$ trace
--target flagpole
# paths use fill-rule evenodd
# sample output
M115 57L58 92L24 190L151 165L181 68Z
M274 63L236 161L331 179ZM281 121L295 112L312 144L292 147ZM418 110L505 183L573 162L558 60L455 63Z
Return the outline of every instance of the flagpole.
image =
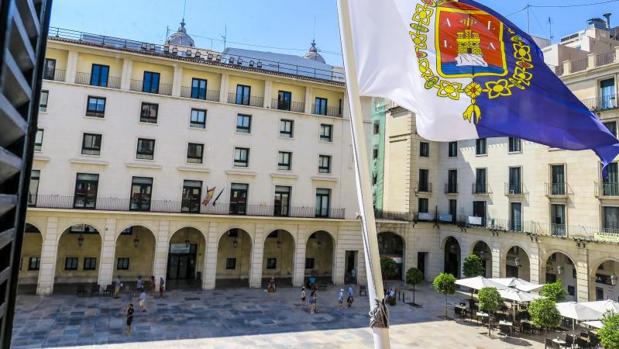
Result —
M383 288L375 218L373 209L371 193L365 130L357 77L356 64L353 51L351 26L348 0L338 0L339 23L349 102L351 118L350 122L351 126L356 179L356 189L362 227L366 271L368 286L368 295L370 306L370 325L373 335L375 349L390 349L387 312L384 303L384 292Z

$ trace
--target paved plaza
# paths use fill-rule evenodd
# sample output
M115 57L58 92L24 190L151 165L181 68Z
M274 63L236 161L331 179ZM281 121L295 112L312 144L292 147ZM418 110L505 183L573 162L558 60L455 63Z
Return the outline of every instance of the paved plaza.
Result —
M136 312L132 337L126 336L123 308L130 300L137 306L137 300L127 295L120 299L105 297L80 298L73 296L55 296L49 297L19 296L13 338L13 349L51 347L112 348L271 348L373 348L371 335L367 327L368 297L357 297L352 309L337 309L337 287L319 293L317 314L310 314L299 302L299 290L291 288L281 289L275 294L268 294L261 290L241 289L206 291L172 291L163 299L148 299L148 312ZM415 308L402 303L390 308L392 348L543 348L540 339L532 340L516 338L506 338L495 333L492 339L487 337L487 329L471 323L442 320L443 298L434 293L429 286L424 286L417 294L417 303L423 304L423 308Z

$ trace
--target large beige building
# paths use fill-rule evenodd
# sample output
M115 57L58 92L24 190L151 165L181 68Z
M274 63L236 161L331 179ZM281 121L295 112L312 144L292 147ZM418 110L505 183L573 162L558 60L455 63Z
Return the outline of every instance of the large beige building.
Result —
M354 178L351 140L342 69L325 64L313 44L305 58L232 49L220 53L196 48L182 25L163 46L54 28L50 30L34 164L20 278L22 289L44 294L94 287L108 288L118 277L125 283L141 277L167 280L167 287L200 287L207 289L227 285L261 286L265 278L276 277L283 284L301 285L309 277L338 284L364 277L362 246L354 192Z
M592 151L573 152L554 149L515 138L498 138L448 143L427 142L416 134L414 114L393 105L388 105L391 109L386 118L384 210L416 215L414 225L397 233L396 241L404 245L404 268L421 265L431 275L444 270L460 275L463 259L473 252L486 259L486 274L495 277L518 276L536 282L562 280L571 298L582 300L608 298L618 300L617 277L619 273L619 182L616 162L609 167L609 177L602 179L600 161ZM563 38L560 43L543 48L548 63L581 100L594 111L610 130L616 133L619 116L617 88L619 77L619 42L604 20L592 20L586 30Z

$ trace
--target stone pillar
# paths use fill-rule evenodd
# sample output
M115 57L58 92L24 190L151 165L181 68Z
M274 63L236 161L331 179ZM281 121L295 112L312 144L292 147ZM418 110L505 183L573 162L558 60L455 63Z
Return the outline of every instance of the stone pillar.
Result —
M591 53L587 55L588 64L587 65L587 69L592 69L596 67L597 63L597 54L595 53Z
M226 73L222 73L221 77L220 92L219 102L222 103L226 103L228 102L229 84L229 75Z
M570 60L565 60L567 61L563 61L563 74L569 74L571 73L571 69L572 65Z
M219 239L218 224L211 222L209 225L207 242L206 243L204 263L204 270L202 278L202 289L214 289L216 284L218 249Z
M530 270L530 282L539 284L542 280L541 272L545 273L545 261L540 261L540 254L541 252L538 243L532 243L531 245L529 258ZM544 263L544 265L541 264Z
M502 259L500 245L498 242L493 242L491 246L490 247L492 255L492 269L491 274L493 278L499 278L503 276L502 273Z
M251 262L250 269L249 284L250 288L261 288L262 284L262 270L263 266L264 244L265 237L264 228L260 225L256 225L256 228L254 240L252 244Z
M76 51L69 51L68 54L66 70L65 77L65 82L74 83L75 83L76 79L77 71L77 67L79 55L80 54Z
M332 271L332 282L336 285L340 285L344 284L345 280L345 248L340 240L339 227L334 236L334 251Z
M172 89L172 96L176 97L180 97L181 96L182 84L183 72L183 68L178 65L175 65L174 68L173 82Z
M167 263L169 247L169 243L170 225L169 221L160 221L159 224L158 231L154 232L156 240L155 253L153 264L153 274L155 277L157 289L159 286L159 281L162 276L164 280L166 280L167 274Z
M265 80L264 96L263 107L266 108L271 108L271 101L273 93L272 92L272 81L268 80Z
M581 248L578 250L578 254L575 261L576 275L576 298L578 302L589 302L589 273L588 252L586 248Z
M306 256L307 240L308 236L305 231L299 230L296 239L295 244L296 242L295 250L293 272L293 286L300 287L304 285L305 273L305 262Z
M306 87L305 98L305 113L307 114L311 114L312 112L312 107L313 103L312 102L313 88L311 87Z
M133 62L130 58L126 58L123 60L123 64L121 76L121 89L126 90L130 90L131 86L132 70L133 66Z
M43 241L42 245L40 265L38 277L38 281L36 293L41 296L46 295L51 295L53 291L57 259L58 245L59 238L62 232L58 232L58 219L55 217L48 217L46 224L45 232L42 232Z
M116 220L112 218L108 218L106 221L104 231L100 232L102 241L100 259L99 263L98 284L101 289L104 289L112 283L114 266L116 239Z

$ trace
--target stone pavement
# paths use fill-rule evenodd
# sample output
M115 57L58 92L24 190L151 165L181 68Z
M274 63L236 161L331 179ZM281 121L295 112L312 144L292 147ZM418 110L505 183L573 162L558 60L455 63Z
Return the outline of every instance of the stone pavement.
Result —
M132 337L126 336L123 307L131 301L137 308L137 300L126 295L121 300L105 297L81 298L73 296L55 296L49 297L19 296L13 335L13 349L79 346L81 348L137 348L270 348L373 348L371 335L367 327L368 297L356 297L352 309L337 309L337 288L333 287L326 291L319 292L317 314L310 314L299 302L299 289L281 289L275 294L266 294L263 290L237 289L206 291L172 291L163 299L148 299L148 312L136 312ZM417 292L417 303L424 304L423 308L415 308L401 303L390 308L392 348L511 348L520 347L543 348L542 342L513 338L505 338L496 334L490 339L485 328L469 323L442 320L443 298L434 293L428 285Z

